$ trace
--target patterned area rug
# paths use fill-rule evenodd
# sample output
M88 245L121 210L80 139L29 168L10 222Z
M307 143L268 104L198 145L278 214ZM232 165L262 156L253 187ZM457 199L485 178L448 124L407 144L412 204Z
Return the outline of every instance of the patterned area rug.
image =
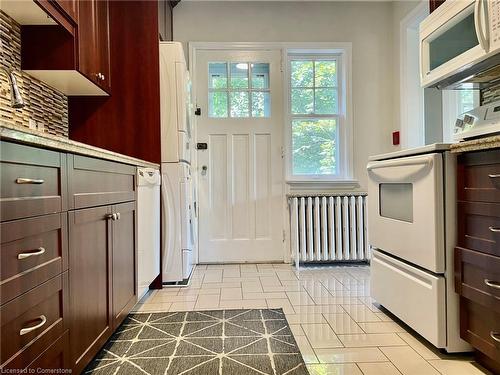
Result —
M98 375L105 374L192 375L232 374L245 375L255 374L290 375L299 375L308 374L306 367L282 309L263 309L259 310L229 310L159 313L142 313L129 315L113 336L83 373Z

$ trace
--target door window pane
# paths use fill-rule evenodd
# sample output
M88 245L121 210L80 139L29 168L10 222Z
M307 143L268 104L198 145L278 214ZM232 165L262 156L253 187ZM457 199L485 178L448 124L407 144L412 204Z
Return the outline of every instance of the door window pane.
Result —
M319 89L316 89L315 94L315 107L314 112L318 114L333 114L337 113L337 96L336 98L337 93L334 88L323 88Z
M332 87L337 86L336 61L330 60L331 61L315 61L315 87Z
M291 61L291 83L292 87L313 87L314 83L314 70L312 61L297 61Z
M209 117L213 117L217 118L226 117L228 116L228 94L224 90L220 92L209 92Z
M209 63L209 88L216 89L220 89L227 88L227 63Z
M230 109L231 107L230 113L231 117L249 117L249 95L248 91L234 91L230 93Z
M292 89L291 98L291 109L293 114L309 114L314 112L314 89Z
M397 220L413 223L413 185L410 183L384 183L379 185L379 202L380 216Z
M252 76L252 89L269 89L269 63L255 63L251 64Z
M336 152L337 128L336 119L297 119L292 121L292 150L293 174L298 175L327 175L336 173Z
M248 63L230 63L230 74L231 88L241 88L245 89L248 88Z
M269 92L252 92L252 117L270 117L270 96Z

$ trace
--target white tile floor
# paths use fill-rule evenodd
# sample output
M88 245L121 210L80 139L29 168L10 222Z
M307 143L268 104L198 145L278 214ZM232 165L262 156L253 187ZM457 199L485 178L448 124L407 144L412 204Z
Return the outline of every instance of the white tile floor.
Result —
M311 375L394 375L474 375L489 374L472 361L472 357L467 355L446 355L434 349L406 327L400 324L383 312L370 296L370 271L368 266L338 266L303 268L298 273L291 265L277 264L245 264L241 265L204 265L196 267L189 287L165 289L151 292L135 307L135 311L178 311L244 308L283 308Z

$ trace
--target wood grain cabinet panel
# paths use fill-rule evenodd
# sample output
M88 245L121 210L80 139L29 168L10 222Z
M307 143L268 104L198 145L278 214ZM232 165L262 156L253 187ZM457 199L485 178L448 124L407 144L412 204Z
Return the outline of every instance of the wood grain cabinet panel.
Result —
M468 341L472 345L494 361L500 364L500 342L496 341L495 338L500 340L500 315L483 306L461 297L460 307L461 321L461 337Z
M500 150L489 150L491 151L473 152L464 154L459 156L458 173L458 179L459 183L458 196L459 201L487 202L488 203L500 203Z
M458 226L458 245L469 249L495 255L500 257L500 204L496 203L460 202L458 202L458 213L459 217Z
M1 193L0 201L1 221L11 220L59 212L66 210L67 179L66 174L66 154L7 142L1 142L1 160L0 175Z
M53 278L19 297L2 306L0 310L1 332L2 336L1 349L1 357L2 369L23 369L41 354L45 349L62 335L66 329L66 320L68 301L68 271L54 278Z
M1 247L1 260L0 264L1 274L0 291L1 305L68 269L67 213L61 213L0 223Z
M73 22L77 23L78 19L78 7L79 1L75 0L56 0L57 5L61 8L64 12Z
M70 245L69 255L70 269L70 312L71 316L70 333L72 365L75 373L79 373L100 349L112 332L113 327L112 316L112 290L111 279L112 253L110 233L111 219L110 220L111 206L105 206L68 212Z
M500 257L493 256L457 247L455 250L455 258L458 262L457 266L458 268L456 284L456 290L460 295L484 306L500 314Z
M68 159L69 167L69 207L73 209L118 203L135 200L136 186L136 167L128 165L76 155L69 155Z
M137 301L136 276L137 261L136 257L137 251L136 227L137 223L135 201L114 206L113 211L119 218L112 222L113 242L113 270L117 270L113 274L113 312L114 326L117 327L123 320Z
M53 343L38 357L26 368L30 369L34 369L36 374L37 369L51 370L71 369L71 365L69 347L69 331L67 330L62 336ZM57 372L45 372L48 373L59 373Z

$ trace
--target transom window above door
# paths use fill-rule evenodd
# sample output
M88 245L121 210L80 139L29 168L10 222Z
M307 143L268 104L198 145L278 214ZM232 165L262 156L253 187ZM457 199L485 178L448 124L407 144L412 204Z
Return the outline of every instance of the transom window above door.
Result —
M210 62L208 65L208 108L209 106L208 115L213 118L250 118L248 117L261 118L270 117L270 90L269 63L231 62Z

